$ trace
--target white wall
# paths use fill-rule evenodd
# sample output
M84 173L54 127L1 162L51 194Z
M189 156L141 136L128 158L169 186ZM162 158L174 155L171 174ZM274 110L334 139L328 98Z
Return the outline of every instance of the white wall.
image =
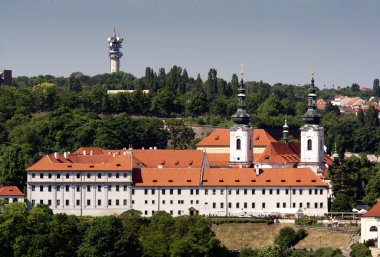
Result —
M379 231L370 231L370 228L373 226L377 227L377 230L379 230L379 227L380 223L378 219L374 217L362 217L361 220L361 235L360 242L362 243L367 240L372 239L378 238L379 240ZM380 244L377 245L380 246Z

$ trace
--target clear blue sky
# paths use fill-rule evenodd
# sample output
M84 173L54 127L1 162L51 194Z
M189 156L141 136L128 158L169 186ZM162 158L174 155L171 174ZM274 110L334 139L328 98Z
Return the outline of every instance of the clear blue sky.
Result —
M15 76L23 75L32 76L42 74L51 74L57 76L67 76L73 72L78 71L91 75L109 72L109 65L106 38L111 35L114 27L124 39L121 70L129 72L139 77L143 75L147 66L157 71L162 66L168 71L174 64L186 68L190 76L196 76L199 72L204 80L210 68L216 68L219 76L229 81L233 73L238 73L240 63L245 64L245 80L262 80L272 84L278 82L300 84L309 83L311 64L315 65L316 83L319 87L335 85L346 86L355 82L364 87L372 87L373 79L380 78L380 0L194 0L66 0L0 0L0 20L1 28L0 51L0 69L12 69Z

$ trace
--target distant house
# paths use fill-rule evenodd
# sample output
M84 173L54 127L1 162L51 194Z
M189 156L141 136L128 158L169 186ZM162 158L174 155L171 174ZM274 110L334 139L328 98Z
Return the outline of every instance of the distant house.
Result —
M9 202L23 202L24 200L25 195L15 186L5 186L0 184L0 199L5 199Z
M322 110L320 109L325 109L325 108L327 104L327 102L322 99L318 99L316 104L318 109Z
M125 93L130 94L134 92L136 90L107 90L107 94L112 94ZM145 94L148 94L150 90L143 90L141 91Z

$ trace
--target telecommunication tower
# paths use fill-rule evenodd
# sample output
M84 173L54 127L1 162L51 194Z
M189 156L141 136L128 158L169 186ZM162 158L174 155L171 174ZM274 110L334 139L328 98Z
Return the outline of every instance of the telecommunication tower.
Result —
M120 68L120 59L123 55L120 49L122 46L123 38L120 37L116 35L116 32L114 27L114 35L111 37L107 38L108 46L109 50L110 64L110 71L111 73L116 72L118 72Z

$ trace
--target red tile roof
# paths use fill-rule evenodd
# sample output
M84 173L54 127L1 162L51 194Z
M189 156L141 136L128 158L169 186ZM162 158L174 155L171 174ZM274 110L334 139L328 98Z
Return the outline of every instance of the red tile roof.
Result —
M24 196L24 194L15 186L2 186L1 184L0 189L0 196Z
M363 217L380 217L380 202L377 202L369 211L362 216Z
M230 143L230 130L228 129L215 129L211 134L200 141L197 145L197 147L201 147L212 146L216 147L225 146L229 147ZM254 146L266 146L271 142L276 142L276 140L263 129L254 129L253 131L254 139L253 137L253 142Z
M309 168L281 168L261 169L259 176L257 176L254 168L211 168L204 170L203 181L203 186L302 186L319 186L328 187L325 183L321 181L319 177Z
M86 151L86 155L90 155L91 151L93 153L91 154L98 155L103 153L103 149L100 147L81 147L77 149L74 153L74 154L78 154L83 155L84 151Z
M200 168L146 168L139 169L134 169L132 177L135 186L176 186L180 187L184 186L195 186L199 185L200 179Z
M25 170L30 171L90 171L94 170L99 171L105 171L132 170L131 161L129 155L110 155L106 154L94 155L85 155L70 154L66 160L63 155L60 154L58 159L54 159L54 154L50 154L45 156L40 160L34 164L30 167Z
M210 166L227 166L228 162L229 162L230 154L228 153L207 153L207 155ZM253 154L253 160L255 161L261 156L261 152L260 154Z
M156 168L161 165L165 168L190 168L188 167L196 168L200 168L202 165L204 157L204 152L200 150L164 150L158 149L156 150L133 150L133 156L135 165L139 164L142 167L152 168Z
M267 163L297 163L300 161L300 157L286 144L283 142L271 142L257 160L256 158L254 162Z

